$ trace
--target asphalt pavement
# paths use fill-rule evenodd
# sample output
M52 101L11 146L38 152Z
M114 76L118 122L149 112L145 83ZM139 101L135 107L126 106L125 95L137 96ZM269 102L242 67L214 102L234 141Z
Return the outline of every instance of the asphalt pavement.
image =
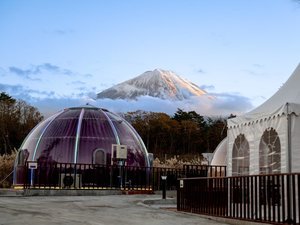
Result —
M20 196L0 196L0 225L51 225L55 224L72 225L78 224L85 225L219 225L225 224L196 215L179 212L176 211L174 202L171 198L164 202L160 200L162 196L156 195L112 195L108 196L32 196L28 197Z

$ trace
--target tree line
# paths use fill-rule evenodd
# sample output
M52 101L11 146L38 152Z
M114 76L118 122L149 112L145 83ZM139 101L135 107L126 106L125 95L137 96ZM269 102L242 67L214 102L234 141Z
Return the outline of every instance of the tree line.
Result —
M43 119L43 117L39 111L35 107L31 106L22 100L17 100L13 98L4 92L1 92L0 95L0 155L7 154L11 154L14 149L18 149L26 136L31 131L33 127Z
M178 109L175 114L171 116L165 113L160 113L140 111L129 112L122 115L136 130L141 137L149 152L153 153L157 157L162 157L166 154L171 155L177 155L200 154L204 152L213 152L216 147L226 135L226 120L220 117L216 118L205 117L198 114L194 111L185 111ZM29 133L43 118L38 109L28 104L22 100L16 100L4 92L0 92L0 155L6 154L10 154L14 149L18 149L22 143L24 139Z
M200 154L204 152L213 152L217 146L226 136L226 119L221 117L216 118L206 117L200 115L194 111L186 112L179 108L173 116L163 113L159 113L140 111L126 113L124 116L126 120L130 122L137 131L143 140L149 152L153 153L155 156L162 157L166 154L170 155L195 154Z

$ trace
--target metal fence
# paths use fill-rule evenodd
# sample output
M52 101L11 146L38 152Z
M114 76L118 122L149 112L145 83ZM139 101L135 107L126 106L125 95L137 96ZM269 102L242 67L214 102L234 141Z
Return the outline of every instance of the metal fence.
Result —
M275 174L273 175L256 175L252 176L205 178L186 178L180 179L178 183L177 202L177 209L181 211L231 218L253 221L281 224L300 224L300 174Z
M226 171L226 167L215 167L203 165L196 168L188 167L182 169L150 167L142 167L120 166L116 165L112 166L105 165L89 164L55 163L38 163L35 167L31 167L31 162L27 162L23 169L23 186L25 189L32 188L63 189L114 189L137 190L161 190L162 186L161 176L167 176L167 190L176 190L177 186L177 180L180 178L197 176L198 177L206 177L209 175L209 171L213 170L217 171L221 175Z

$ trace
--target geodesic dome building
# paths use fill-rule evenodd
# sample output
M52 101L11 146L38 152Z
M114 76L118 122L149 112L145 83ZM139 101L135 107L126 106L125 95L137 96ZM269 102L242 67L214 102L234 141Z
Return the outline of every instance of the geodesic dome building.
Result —
M57 113L38 124L28 135L21 146L15 162L14 173L14 185L22 184L22 179L25 162L32 161L38 162L55 163L90 164L110 165L114 163L115 154L112 150L112 145L125 145L127 148L127 158L125 164L129 166L146 167L150 167L149 156L147 150L141 138L132 126L125 120L121 117L105 109L95 107L88 105L81 107L67 108Z

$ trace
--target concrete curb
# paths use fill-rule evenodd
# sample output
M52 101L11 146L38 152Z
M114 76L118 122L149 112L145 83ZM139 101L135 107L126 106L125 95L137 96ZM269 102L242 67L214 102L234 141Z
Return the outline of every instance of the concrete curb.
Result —
M123 191L119 190L79 190L61 189L57 190L49 189L25 189L24 192L24 196L96 196L115 195L121 195Z
M174 198L168 198L166 199L147 199L143 201L144 204L149 205L174 205L176 208L176 199Z
M176 199L174 198L160 199L162 198L158 198L154 199L146 199L141 202L139 202L139 205L141 205L145 207L149 207L159 209L176 209L177 205L176 204Z
M24 191L23 190L9 189L0 189L0 198L1 196L6 197L13 197L22 196L24 195Z
M268 223L262 222L258 222L246 220L241 220L228 218L222 217L216 217L202 214L192 213L182 211L178 211L176 212L181 213L189 215L195 215L201 217L199 218L203 218L211 220L222 223L225 223L233 225L242 225L240 224L247 225L255 225L270 224Z

